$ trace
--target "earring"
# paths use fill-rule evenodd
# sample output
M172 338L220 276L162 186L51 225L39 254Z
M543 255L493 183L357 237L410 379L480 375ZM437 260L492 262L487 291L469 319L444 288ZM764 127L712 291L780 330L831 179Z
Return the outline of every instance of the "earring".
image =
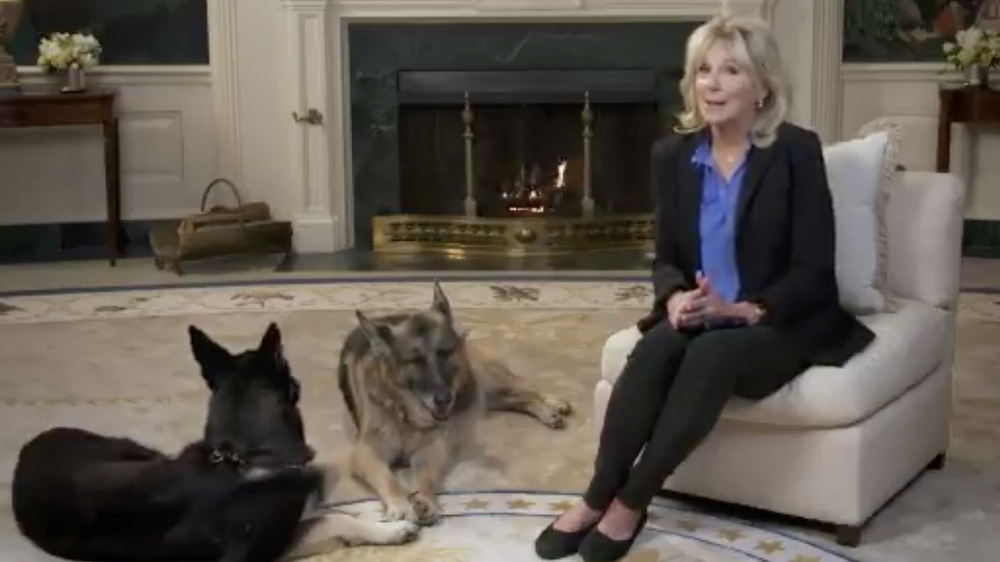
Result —
M764 104L764 100L762 99L758 99L756 103L756 107L759 109L763 108Z

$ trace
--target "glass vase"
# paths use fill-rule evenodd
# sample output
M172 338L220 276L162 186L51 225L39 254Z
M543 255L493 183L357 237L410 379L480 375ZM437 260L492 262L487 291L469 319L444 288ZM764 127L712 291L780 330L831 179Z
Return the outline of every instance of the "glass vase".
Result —
M86 70L78 65L73 65L67 69L65 77L65 83L62 88L61 91L65 93L76 93L86 91Z
M979 87L988 87L989 83L989 68L983 65L974 63L967 66L963 69L965 85Z

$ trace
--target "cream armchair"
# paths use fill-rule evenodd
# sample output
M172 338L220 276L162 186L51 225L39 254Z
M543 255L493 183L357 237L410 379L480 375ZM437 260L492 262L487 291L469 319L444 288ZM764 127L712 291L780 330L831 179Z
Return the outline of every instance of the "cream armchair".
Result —
M842 368L814 367L775 394L757 404L733 398L715 429L686 462L664 483L664 490L835 524L838 543L853 546L860 542L862 529L868 519L926 467L941 467L948 444L952 398L951 391L957 302L959 293L964 188L954 175L909 170L889 196L887 226L889 260L888 285L901 304L895 312L859 316L878 335L874 343ZM599 431L612 387L640 334L634 326L613 334L606 342L601 357L601 378L594 391L595 417Z

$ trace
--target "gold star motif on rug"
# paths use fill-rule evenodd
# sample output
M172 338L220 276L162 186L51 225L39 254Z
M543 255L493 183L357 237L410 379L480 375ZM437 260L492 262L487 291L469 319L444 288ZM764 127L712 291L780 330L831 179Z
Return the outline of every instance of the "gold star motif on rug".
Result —
M739 530L729 529L718 530L717 535L731 542L734 542L744 537L744 536Z
M518 498L513 500L508 500L507 504L510 509L525 509L530 507L534 505L534 502L528 501L522 498Z
M647 548L630 554L624 558L619 561L621 562L658 562L660 559L660 552L655 549Z
M468 512L470 510L481 509L485 509L489 506L488 502L481 499L476 498L468 501L464 503L465 508Z
M676 526L681 529L689 532L693 532L697 531L701 527L698 521L691 519L681 519L676 522Z
M791 562L823 562L819 556L814 556L796 555Z
M781 541L775 540L770 541L759 541L755 548L764 552L768 554L772 554L777 551L783 550L783 546Z
M549 505L550 510L557 511L561 512L566 511L573 507L572 503L566 500L562 500L557 502L551 502Z

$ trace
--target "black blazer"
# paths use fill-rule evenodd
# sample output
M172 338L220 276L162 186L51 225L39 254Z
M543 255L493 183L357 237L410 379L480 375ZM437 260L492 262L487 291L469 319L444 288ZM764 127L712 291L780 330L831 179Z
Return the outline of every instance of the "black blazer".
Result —
M779 127L776 141L766 148L752 147L748 155L746 175L737 204L737 264L742 285L738 300L757 302L767 311L762 322L786 333L810 363L840 366L853 355L867 347L875 334L840 306L835 273L835 222L820 139L814 132L786 122ZM655 299L651 312L637 323L642 332L666 318L666 301L674 291L695 288L695 272L700 269L700 230L701 177L691 159L695 149L708 133L704 131L690 134L672 134L654 143L651 162L651 180L656 210L656 248L652 271Z

